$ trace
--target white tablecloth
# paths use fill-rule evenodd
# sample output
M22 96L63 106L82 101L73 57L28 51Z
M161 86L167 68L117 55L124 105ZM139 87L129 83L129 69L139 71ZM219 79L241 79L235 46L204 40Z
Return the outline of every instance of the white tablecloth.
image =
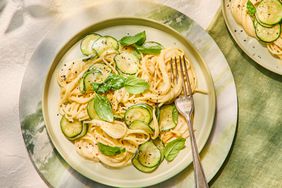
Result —
M20 89L25 69L33 52L44 37L48 31L52 30L60 18L81 10L86 7L94 4L98 1L88 0L30 0L26 1L20 0L0 0L0 85L1 89L0 96L0 166L0 187L21 187L30 188L47 187L34 168L26 150L21 132L19 114L18 115ZM203 28L207 29L220 9L221 0L158 0L161 2L179 10L192 18L200 24Z

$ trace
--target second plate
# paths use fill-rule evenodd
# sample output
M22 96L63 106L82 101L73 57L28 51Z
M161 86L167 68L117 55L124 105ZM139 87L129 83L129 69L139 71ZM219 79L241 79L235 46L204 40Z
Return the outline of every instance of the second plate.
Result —
M232 36L241 49L251 58L257 63L269 70L278 74L282 75L282 60L275 57L271 55L267 48L268 47L263 46L258 40L247 35L243 28L237 23L236 22L232 15L231 8L231 2L233 1L227 0L223 0L222 3L222 9L226 24Z

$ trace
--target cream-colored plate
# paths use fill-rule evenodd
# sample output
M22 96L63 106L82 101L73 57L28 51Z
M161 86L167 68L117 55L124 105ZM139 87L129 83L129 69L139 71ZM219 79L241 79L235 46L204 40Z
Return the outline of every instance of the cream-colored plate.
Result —
M195 106L195 110L194 125L197 142L200 152L202 150L208 138L212 128L215 114L215 93L212 79L209 73L207 66L193 46L183 37L175 31L165 25L149 20L137 18L114 18L116 19L106 20L88 27L70 39L58 53L53 62L50 68L46 81L43 94L43 113L47 129L50 137L54 145L61 155L69 164L73 168L85 176L93 180L107 185L127 187L140 186L149 186L163 181L177 174L189 165L192 161L191 151L189 142L186 143L186 148L182 150L175 160L169 163L165 161L161 164L157 170L150 174L143 173L135 169L132 165L127 167L116 169L109 168L104 166L100 163L95 163L85 159L77 154L72 143L65 138L60 129L58 113L59 87L56 81L56 74L64 62L73 60L82 57L79 47L80 39L87 34L92 32L96 32L102 35L109 35L119 39L128 33L132 35L145 30L147 34L147 41L151 40L158 41L166 47L177 47L183 49L192 62L194 66L197 75L199 88L207 91L208 95L200 94L194 94Z
M236 22L232 15L231 8L231 0L223 0L222 3L222 10L225 20L227 26L232 36L241 49L251 58L257 63L269 70L278 74L282 75L282 60L275 57L271 55L266 46L265 46L256 39L247 35L243 28L237 23Z

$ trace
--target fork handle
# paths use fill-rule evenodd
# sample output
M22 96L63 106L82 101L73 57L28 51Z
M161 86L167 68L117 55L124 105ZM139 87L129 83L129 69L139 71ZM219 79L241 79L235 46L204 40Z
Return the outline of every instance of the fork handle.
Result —
M192 151L193 161L194 171L195 187L198 188L209 188L209 186L206 179L205 174L203 170L203 168L201 164L199 155L197 145L196 143L194 134L193 129L191 122L190 116L188 115L184 117L186 118L188 124L190 137Z

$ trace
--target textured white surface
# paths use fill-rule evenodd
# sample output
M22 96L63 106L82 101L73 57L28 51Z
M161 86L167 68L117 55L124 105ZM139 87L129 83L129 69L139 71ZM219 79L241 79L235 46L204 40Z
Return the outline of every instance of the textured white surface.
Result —
M4 0L0 0L0 83L2 90L0 93L0 140L1 144L0 151L0 187L25 187L29 188L38 187L47 187L34 168L28 156L21 132L19 116L18 111L20 88L25 69L32 54L47 32L51 30L59 20L59 18L80 10L97 2L92 0L68 0L64 1L54 0L31 0L27 1L17 0L8 1ZM192 18L200 24L203 28L207 28L220 7L220 0L157 0L163 3L179 10Z

